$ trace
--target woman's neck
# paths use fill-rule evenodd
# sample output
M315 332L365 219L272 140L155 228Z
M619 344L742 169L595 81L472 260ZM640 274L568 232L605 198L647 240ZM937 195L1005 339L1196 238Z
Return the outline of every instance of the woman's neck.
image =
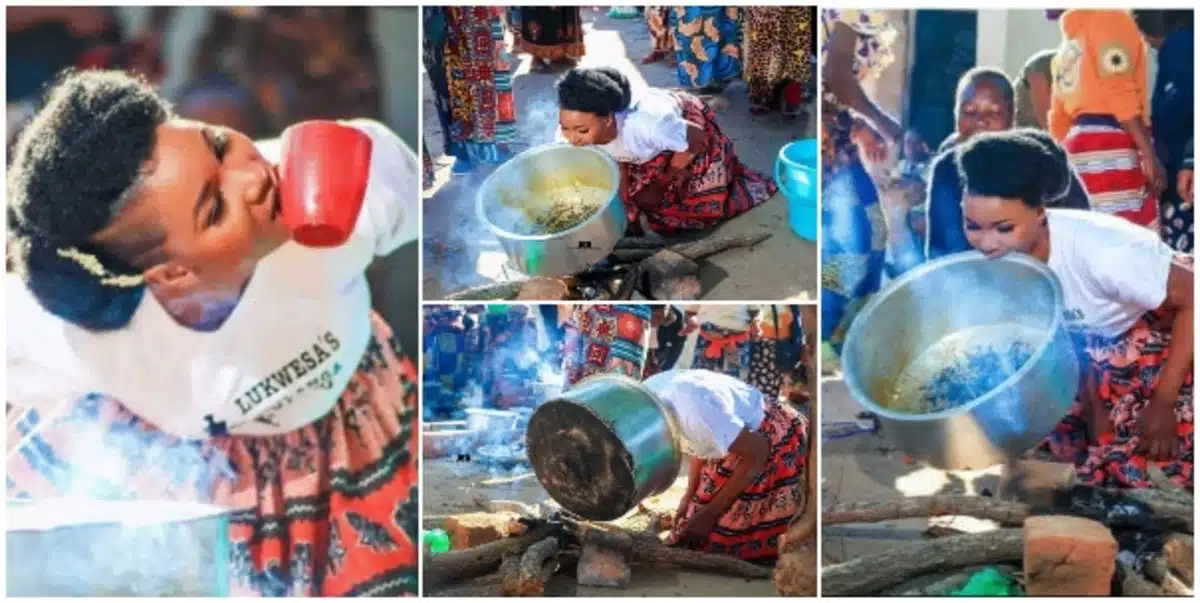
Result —
M1050 228L1047 215L1046 221L1041 226L1042 232L1029 251L1031 255L1044 263L1048 263L1051 247Z
M220 329L236 308L250 280L247 280L240 288L234 291L195 293L176 295L160 290L150 291L175 322L186 328L201 332L212 332Z

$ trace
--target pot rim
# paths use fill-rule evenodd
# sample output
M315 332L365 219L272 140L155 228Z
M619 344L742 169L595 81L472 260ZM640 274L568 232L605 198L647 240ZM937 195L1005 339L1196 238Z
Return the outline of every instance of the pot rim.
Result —
M979 261L990 262L1010 262L1025 266L1046 277L1052 289L1054 311L1049 328L1045 329L1036 345L1034 353L1021 367L1001 383L984 394L964 404L938 412L919 414L897 412L876 403L860 384L852 363L842 363L843 380L858 403L879 416L890 420L915 423L935 421L969 413L976 408L990 401L1024 377L1045 355L1062 326L1063 293L1060 281L1046 264L1026 254L1015 252L990 260L980 251L965 251L945 256L918 266L890 283L872 298L857 314L845 336L846 346L858 345L865 322L863 318L885 303L888 297L896 291L930 273L949 266ZM846 357L844 348L842 358Z
M475 203L477 216L495 235L509 240L535 242L557 239L579 231L594 222L611 209L614 202L619 202L619 191L620 173L616 162L607 153L592 146L578 147L564 143L551 143L523 151L491 172L477 189L475 195ZM595 213L572 228L554 233L541 235L522 235L511 232L501 227L490 220L485 210L485 201L483 192L491 187L493 179L498 178L498 174L506 173L523 159L552 151L563 147L567 147L596 154L602 158L608 166L614 183L610 197Z

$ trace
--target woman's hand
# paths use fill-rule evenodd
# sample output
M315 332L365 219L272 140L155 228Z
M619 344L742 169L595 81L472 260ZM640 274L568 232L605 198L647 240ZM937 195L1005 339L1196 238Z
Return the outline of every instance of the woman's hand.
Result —
M716 516L708 511L708 507L701 507L692 517L687 520L685 528L680 537L680 542L695 547L702 547L707 544L710 536L715 528L716 520Z
M686 313L684 324L680 332L680 336L685 337L698 330L699 328L699 322L695 313Z
M1194 180L1194 171L1191 169L1181 169L1177 175L1176 190L1180 197L1190 206L1193 202L1193 198L1194 192L1193 188Z
M1165 461L1175 456L1175 449L1177 426L1175 411L1175 399L1178 392L1165 392L1160 389L1154 395L1139 416L1136 428L1136 432L1140 438L1138 450L1152 460Z
M658 183L651 183L642 189L632 200L636 206L644 211L653 212L662 206L665 194L665 187Z
M888 142L881 133L861 120L853 130L852 137L863 159L872 164L881 165L888 161L889 151Z
M1140 158L1141 168L1147 180L1147 186L1155 196L1161 195L1166 186L1166 181L1165 170L1155 154L1151 153L1140 153Z

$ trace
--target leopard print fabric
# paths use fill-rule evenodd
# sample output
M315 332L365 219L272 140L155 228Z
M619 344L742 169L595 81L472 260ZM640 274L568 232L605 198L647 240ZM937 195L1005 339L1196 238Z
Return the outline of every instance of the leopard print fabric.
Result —
M747 82L751 103L762 106L772 106L782 83L797 82L806 86L812 75L812 63L813 11L807 7L758 6L745 8L744 55L745 62L743 78Z

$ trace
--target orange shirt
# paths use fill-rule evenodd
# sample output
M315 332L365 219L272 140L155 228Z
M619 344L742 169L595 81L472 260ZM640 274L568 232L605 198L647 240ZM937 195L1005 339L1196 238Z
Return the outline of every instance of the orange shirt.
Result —
M1147 51L1136 22L1128 10L1099 10L1069 9L1061 16L1060 22L1064 40L1052 64L1054 79L1052 90L1052 104L1049 114L1049 132L1060 142L1064 139L1078 116L1085 114L1111 115L1119 122L1139 117L1148 121Z

